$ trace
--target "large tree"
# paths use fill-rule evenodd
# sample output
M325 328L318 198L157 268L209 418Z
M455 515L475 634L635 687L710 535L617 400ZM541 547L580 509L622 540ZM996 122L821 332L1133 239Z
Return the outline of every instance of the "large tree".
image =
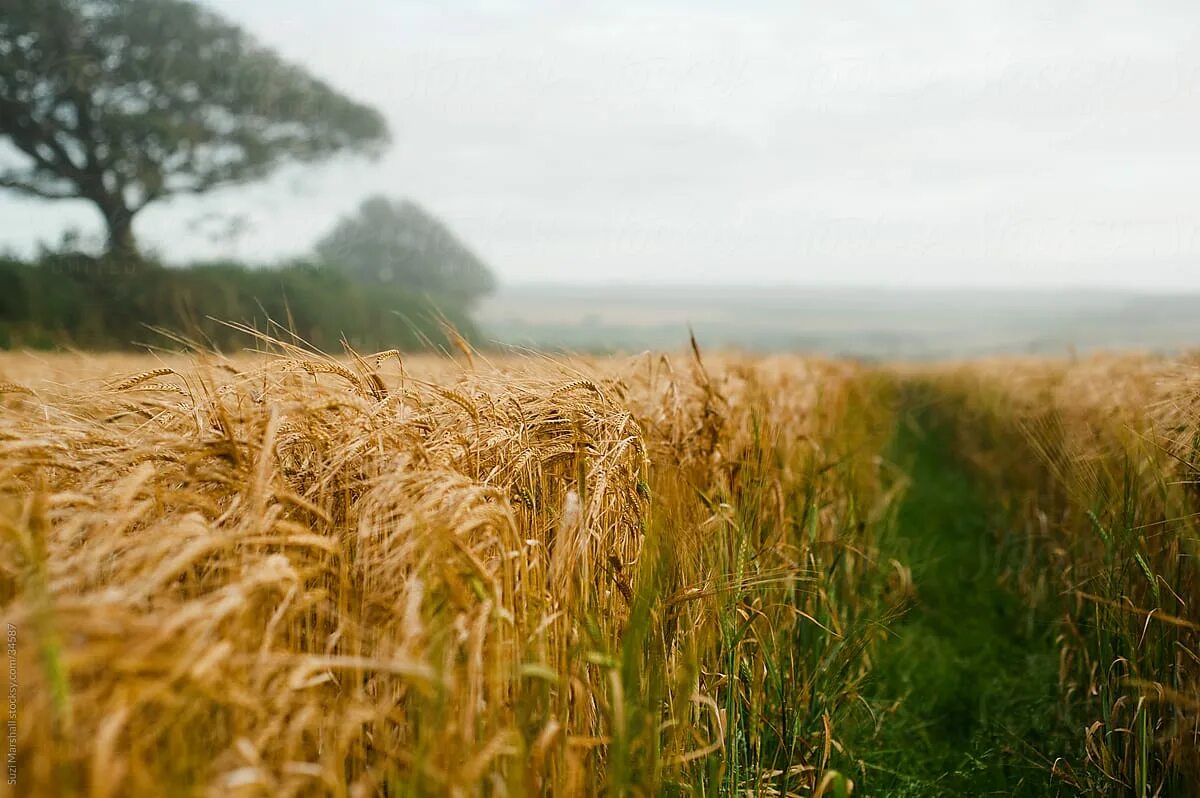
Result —
M493 290L496 282L488 267L439 220L412 201L404 200L394 201L382 196L373 196L364 201L355 214L342 219L316 246L316 254L319 260L341 270L359 282L397 285L409 290L466 306Z
M173 195L201 192L262 177L286 162L316 160L342 150L375 153L387 140L387 128L379 112L353 101L281 58L225 19L187 0L4 0L0 16L0 137L12 145L0 154L0 186L46 199L83 199L95 204L104 219L110 253L136 257L133 217L149 204Z

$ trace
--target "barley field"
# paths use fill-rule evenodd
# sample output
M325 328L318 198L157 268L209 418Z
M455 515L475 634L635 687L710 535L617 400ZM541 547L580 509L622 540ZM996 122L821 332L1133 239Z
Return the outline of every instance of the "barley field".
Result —
M1076 362L995 360L915 368L800 357L689 352L598 358L459 352L452 358L387 352L329 357L270 340L251 354L111 355L4 353L0 361L0 609L10 636L18 712L12 794L82 796L717 795L1195 795L1200 774L1200 618L1197 565L1200 374L1196 361L1104 356Z

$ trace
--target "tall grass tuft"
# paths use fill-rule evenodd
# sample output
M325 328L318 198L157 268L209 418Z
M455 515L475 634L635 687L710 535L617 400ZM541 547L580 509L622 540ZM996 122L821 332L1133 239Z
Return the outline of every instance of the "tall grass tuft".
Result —
M1060 617L1061 682L1064 700L1082 709L1078 756L1055 763L1057 775L1085 794L1190 795L1200 783L1200 571L1199 565L1200 495L1196 488L1200 464L1200 375L1194 362L1141 357L1102 356L1069 363L993 361L946 368L928 377L958 429L961 449L973 455L994 494L1006 500L1015 523L1010 544L1025 551L1024 565L1010 576L1030 600L1057 607Z

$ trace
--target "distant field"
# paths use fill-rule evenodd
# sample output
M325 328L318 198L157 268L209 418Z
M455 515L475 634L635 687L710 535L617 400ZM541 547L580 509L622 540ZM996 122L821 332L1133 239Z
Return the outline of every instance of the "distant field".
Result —
M1200 295L1158 295L1088 291L1004 291L798 288L789 286L722 288L530 285L504 286L480 308L479 319L487 337L507 343L588 351L633 351L681 348L690 324L703 344L712 347L736 347L754 351L793 351L877 359L940 359L1004 353L1062 355L1077 351L1117 348L1173 352L1200 345Z
M334 360L278 345L272 353L244 357L0 354L0 612L17 635L17 770L21 795L850 795L1181 795L1200 779L1200 576L1197 569L1200 373L1195 362L1143 356L882 366L814 357L684 353L605 357L367 355Z

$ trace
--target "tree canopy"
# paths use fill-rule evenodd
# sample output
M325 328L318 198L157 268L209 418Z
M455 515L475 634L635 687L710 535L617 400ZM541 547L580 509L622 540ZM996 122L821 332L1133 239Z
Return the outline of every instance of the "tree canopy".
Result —
M364 201L355 214L343 219L316 246L317 258L360 282L399 286L405 289L466 306L493 290L496 282L488 267L439 220L410 200L394 201L382 196L373 196Z
M106 226L110 253L137 255L131 220L142 208L163 198L261 178L286 162L308 162L342 151L374 153L387 141L387 126L378 111L350 99L263 46L232 23L188 0L6 0L0 19L0 137L13 145L0 155L0 186L47 199L85 199L98 207Z

